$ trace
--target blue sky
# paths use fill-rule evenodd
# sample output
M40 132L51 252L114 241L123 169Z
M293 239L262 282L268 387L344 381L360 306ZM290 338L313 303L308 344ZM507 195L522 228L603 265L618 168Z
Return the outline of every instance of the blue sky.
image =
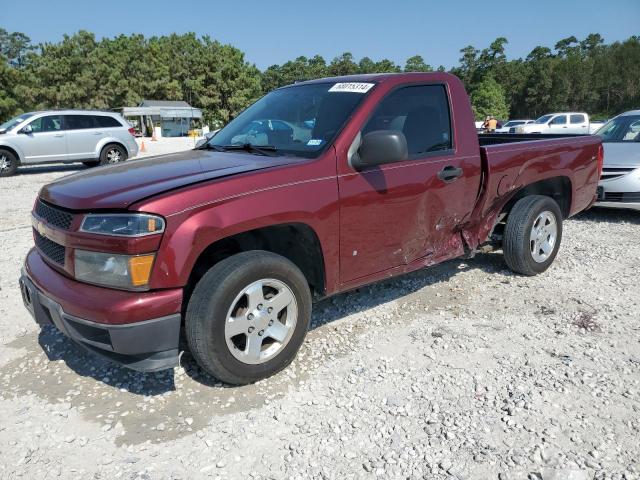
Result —
M573 35L581 39L591 32L599 32L608 41L622 40L632 35L640 35L640 0L509 0L505 1L405 0L326 0L320 1L264 0L180 2L161 0L101 0L0 0L0 26L10 31L21 31L30 36L34 42L57 41L65 34L84 29L94 32L99 37L143 32L146 36L193 31L239 47L246 53L246 59L261 68L303 55L321 54L328 61L345 51L351 51L357 59L367 55L376 60L387 58L402 64L410 55L421 54L429 64L451 66L457 64L460 48L470 44L482 49L498 36L505 36L509 41L506 54L511 58L525 56L536 45L553 46L557 40Z

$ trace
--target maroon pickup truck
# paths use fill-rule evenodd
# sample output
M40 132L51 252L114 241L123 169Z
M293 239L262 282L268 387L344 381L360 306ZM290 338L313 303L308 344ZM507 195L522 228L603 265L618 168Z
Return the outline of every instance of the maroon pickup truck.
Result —
M28 253L20 281L25 304L39 324L52 324L81 346L112 361L136 370L151 371L177 366L181 332L200 367L220 380L237 385L256 381L287 367L299 349L309 326L313 299L321 298L458 257L501 247L508 267L524 276L544 272L555 259L562 237L562 221L593 204L602 163L601 141L595 136L556 137L477 135L468 98L460 80L446 73L406 73L329 78L299 83L271 92L243 112L206 143L195 150L84 171L42 187L32 213L35 248Z

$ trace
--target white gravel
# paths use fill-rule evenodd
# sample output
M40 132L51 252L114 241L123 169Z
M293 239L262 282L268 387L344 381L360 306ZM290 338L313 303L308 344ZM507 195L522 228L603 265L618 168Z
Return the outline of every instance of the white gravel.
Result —
M421 478L570 480L640 479L640 213L593 210L566 222L562 248L554 265L546 274L533 278L518 277L506 270L500 254L481 255L472 260L451 262L315 304L312 330L294 365L277 376L248 387L228 388L203 375L186 353L178 370L146 375L115 367L87 355L50 327L40 333L22 305L17 284L21 263L32 242L28 214L40 185L71 171L68 167L49 167L0 181L0 440L0 478L245 479L298 479Z

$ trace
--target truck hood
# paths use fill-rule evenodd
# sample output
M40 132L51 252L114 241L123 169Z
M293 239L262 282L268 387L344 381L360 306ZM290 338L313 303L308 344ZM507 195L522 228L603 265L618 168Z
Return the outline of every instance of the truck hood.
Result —
M604 154L604 167L640 167L640 142L603 142Z
M192 150L185 152L126 162L112 166L96 168L68 176L43 187L40 192L40 198L55 205L74 210L109 209L124 209L133 203L148 197L171 190L207 180L299 162L302 159L290 157L270 157L238 152L217 152L210 150Z

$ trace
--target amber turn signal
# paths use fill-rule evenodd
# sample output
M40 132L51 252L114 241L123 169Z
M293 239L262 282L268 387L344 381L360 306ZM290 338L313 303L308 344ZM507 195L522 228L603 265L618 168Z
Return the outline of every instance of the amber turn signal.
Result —
M137 287L144 286L148 284L151 271L155 257L155 254L150 254L148 255L142 255L129 258L129 267L132 286Z

